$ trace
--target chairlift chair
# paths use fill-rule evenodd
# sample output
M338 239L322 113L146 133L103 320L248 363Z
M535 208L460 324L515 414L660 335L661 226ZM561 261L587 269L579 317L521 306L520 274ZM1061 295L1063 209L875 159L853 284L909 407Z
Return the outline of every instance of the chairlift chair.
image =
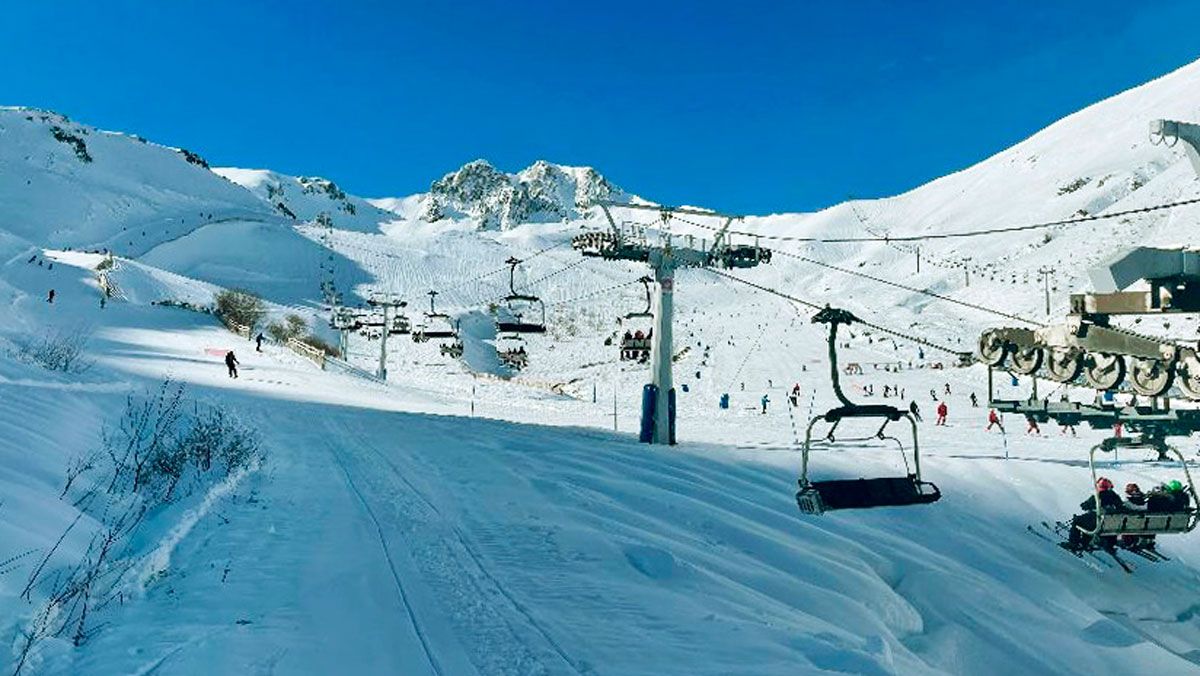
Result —
M524 346L524 340L520 334L508 333L497 336L496 350L497 355L502 364L510 368L518 370L523 369L528 363L528 354Z
M802 468L796 500L801 513L816 515L835 510L918 505L932 503L940 499L941 493L936 485L921 479L917 424L909 411L885 404L861 405L849 401L840 388L836 349L837 326L842 323L849 324L859 320L848 311L827 307L813 317L812 322L829 324L828 345L833 390L842 405L812 418L807 426L802 455ZM883 421L873 437L880 440L892 439L896 441L903 457L903 444L883 432L890 423L907 419L912 435L913 470L900 477L864 478L814 481L809 478L809 466L813 429L819 421L832 425L825 438L832 443L836 442L834 434L839 424L845 419L874 419Z
M645 286L646 303L644 311L629 313L623 316L620 321L621 338L620 343L620 360L644 362L648 360L651 352L652 325L654 316L651 310L651 296L649 286L651 278L646 275L638 280Z
M1178 459L1186 480L1186 491L1191 505L1186 509L1166 511L1106 511L1101 503L1095 459L1097 451L1111 452L1118 448L1137 445L1137 441L1129 438L1114 437L1105 440L1089 449L1089 461L1094 495L1096 519L1094 528L1087 528L1079 524L1074 525L1085 537L1084 545L1086 549L1097 549L1104 538L1126 535L1133 536L1149 536L1183 534L1194 530L1200 517L1200 501L1185 458L1179 450L1172 446L1166 446L1166 453L1172 454ZM1163 453L1162 448L1156 445L1155 449Z
M428 294L430 298L430 311L426 313L423 321L412 334L414 342L426 342L432 339L458 339L458 333L456 324L448 314L437 312L435 306L435 299L439 292L431 290Z
M515 269L522 261L511 256L506 262L510 267L510 293L502 301L502 305L497 308L496 331L523 334L545 333L546 328L544 303L537 296L517 293L515 289Z

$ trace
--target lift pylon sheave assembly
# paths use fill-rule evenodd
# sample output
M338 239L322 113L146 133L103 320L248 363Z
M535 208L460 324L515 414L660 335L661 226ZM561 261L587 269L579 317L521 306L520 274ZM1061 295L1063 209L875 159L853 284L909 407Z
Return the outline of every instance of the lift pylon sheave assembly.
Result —
M770 251L754 245L731 246L726 237L730 222L739 217L692 209L601 201L596 204L601 208L609 225L609 230L583 233L573 238L571 246L585 256L593 256L608 260L623 260L647 263L653 269L657 290L654 306L654 324L650 333L651 382L645 385L642 392L640 442L656 444L675 444L675 393L673 385L673 344L672 323L675 271L680 268L699 267L747 268L771 261ZM694 237L685 237L685 246L677 246L666 227L675 213L724 218L724 224L717 234L712 247L706 247L702 240L698 249ZM652 211L659 213L663 226L658 242L650 243L645 228L630 230L619 227L611 215L610 208L617 208Z
M941 493L935 484L921 480L918 434L916 422L908 411L884 404L862 405L851 402L845 395L840 386L836 347L838 324L851 324L858 320L851 312L827 306L815 315L812 322L829 324L828 347L833 390L841 405L811 419L807 427L802 452L802 468L796 500L801 513L817 515L836 510L928 504L940 499ZM912 472L902 477L868 478L814 481L808 477L813 430L818 421L832 425L825 437L829 442L836 442L834 434L839 424L845 419L874 419L883 421L873 438L881 440L889 439L884 432L889 423L907 420L911 429L913 459ZM903 444L899 444L903 456Z
M1090 449L1089 459L1094 495L1095 521L1091 527L1077 523L1072 526L1084 534L1083 549L1101 549L1105 538L1114 538L1118 536L1154 536L1184 534L1194 530L1200 517L1197 507L1200 502L1186 460L1174 446L1169 449L1182 468L1186 482L1184 490L1185 499L1160 507L1153 503L1153 497L1148 500L1145 509L1135 509L1106 510L1100 495L1096 462L1096 451L1111 452L1119 448L1138 444L1137 440L1116 437L1105 440Z
M1141 247L1121 252L1089 272L1095 291L1070 296L1070 313L1064 323L1041 328L1000 328L987 330L980 337L979 350L982 361L992 367L1006 367L1019 374L1034 375L1067 384L1079 380L1097 390L1116 390L1127 382L1135 393L1149 397L1164 396L1175 385L1187 399L1200 400L1200 358L1195 347L1113 326L1111 319L1117 316L1189 313L1200 313L1200 251ZM1147 290L1126 290L1143 281Z

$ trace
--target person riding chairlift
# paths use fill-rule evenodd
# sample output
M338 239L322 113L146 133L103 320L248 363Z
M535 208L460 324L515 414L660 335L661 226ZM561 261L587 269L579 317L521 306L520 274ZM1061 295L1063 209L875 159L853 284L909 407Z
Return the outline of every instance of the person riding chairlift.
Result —
M1090 537L1080 529L1092 531L1097 528L1096 501L1098 495L1101 508L1106 513L1125 511L1125 503L1115 491L1113 482L1106 477L1100 477L1096 483L1096 492L1079 504L1083 512L1073 517L1068 537L1068 543L1071 549L1076 550L1082 549L1085 545L1085 537ZM1114 548L1117 539L1113 536L1103 536L1100 544L1107 549Z

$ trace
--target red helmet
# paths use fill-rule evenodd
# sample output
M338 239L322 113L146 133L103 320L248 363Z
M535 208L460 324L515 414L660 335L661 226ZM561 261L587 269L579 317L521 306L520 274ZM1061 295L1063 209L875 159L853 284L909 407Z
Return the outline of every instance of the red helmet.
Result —
M1142 492L1139 486L1135 483L1128 483L1125 488L1125 494L1141 493Z
M1096 486L1098 490L1103 491L1108 490L1112 490L1114 486L1112 481L1105 477L1100 477L1097 481Z

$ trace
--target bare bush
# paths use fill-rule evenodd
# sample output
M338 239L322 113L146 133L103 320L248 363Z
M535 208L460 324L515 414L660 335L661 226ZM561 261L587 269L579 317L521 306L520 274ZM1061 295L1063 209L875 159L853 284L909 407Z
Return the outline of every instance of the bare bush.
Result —
M284 323L273 322L269 324L266 329L266 334L279 343L285 343L290 339L303 337L307 332L308 328L307 323L301 316L294 314L290 314L284 317Z
M329 343L315 335L311 334L299 338L300 341L310 346L322 351L328 356L341 357L341 352L338 347Z
M238 289L226 289L216 295L216 309L218 316L249 327L253 329L262 319L266 311L263 300L251 292Z
M258 435L225 408L187 401L183 385L167 380L157 388L140 396L130 396L118 425L102 434L100 448L76 459L69 465L62 495L67 496L83 477L92 474L90 485L74 503L82 510L51 547L40 557L20 596L30 602L36 588L45 601L22 631L14 647L16 658L14 675L22 672L39 641L54 637L70 640L76 646L82 645L104 625L93 620L94 613L124 600L129 571L141 560L125 547L151 509L223 480L237 471L253 466L262 456ZM50 560L87 513L99 524L79 562L49 575ZM0 575L10 571L11 565L33 553L27 552L0 562Z
M17 356L26 361L34 363L50 370L73 374L81 374L92 367L93 362L85 358L85 351L92 334L91 328L77 327L69 330L63 329L53 330L43 337L18 343Z

